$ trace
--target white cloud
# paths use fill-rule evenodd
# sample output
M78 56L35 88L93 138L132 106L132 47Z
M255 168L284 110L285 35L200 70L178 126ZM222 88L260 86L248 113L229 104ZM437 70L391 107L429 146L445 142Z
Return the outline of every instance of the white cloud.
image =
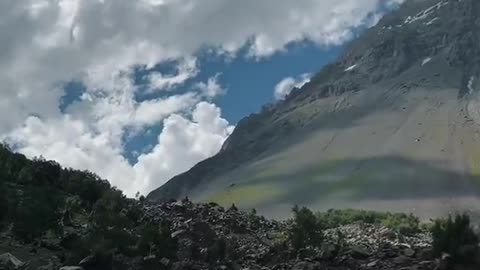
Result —
M180 172L187 170L200 160L207 158L218 152L226 138L230 135L234 128L226 120L221 118L219 108L212 104L202 102L198 104L193 112L191 120L177 114L172 115L164 120L164 130L158 139L158 143L152 151L139 157L139 161L135 166L135 170L139 173L138 177L143 180L143 190L148 190L157 186L159 179L167 180Z
M232 129L213 106L199 101L210 99L224 91L215 77L201 84L186 94L139 102L135 98L138 90L132 79L134 67L143 67L147 70L164 61L176 61L180 62L175 75L154 73L148 77L149 91L168 90L183 84L197 75L199 68L193 55L200 49L210 48L219 53L233 55L248 43L250 54L255 57L264 57L283 49L290 43L305 40L309 40L319 45L338 44L352 36L352 27L368 24L379 3L393 0L322 0L291 1L287 0L247 0L241 1L219 0L18 0L14 1L0 1L0 116L0 138L16 142L19 150L30 155L42 155L66 165L95 171L131 195L137 190L144 192L165 182L167 178L189 167L199 160L215 153ZM141 153L139 163L133 166L122 157L125 132L133 127L146 129L163 120L165 127L152 153ZM65 115L58 109L64 92L62 85L73 80L80 81L87 89L79 101L67 106ZM154 170L155 174L149 175L147 169L153 169L153 164L163 164ZM179 158L176 165L168 156Z
M187 59L177 67L177 75L170 75L166 76L159 72L153 72L149 74L148 78L150 85L150 92L158 90L170 90L175 87L184 83L189 79L195 77L198 73L198 69L196 63L196 59L194 58Z
M122 155L122 148L117 145L104 133L95 134L90 127L86 126L84 121L74 120L69 115L65 115L60 119L44 121L37 117L29 117L22 126L14 131L7 137L7 141L15 145L19 151L30 156L43 156L47 158L61 161L64 166L90 170L107 179L113 179L113 183L131 196L138 191L145 193L153 189L178 173L188 169L201 160L213 155L220 150L222 144L234 129L221 115L220 109L213 104L204 102L199 102L189 118L178 114L172 114L164 120L164 128L158 139L158 144L149 152L141 154L138 158L138 162L132 167Z
M282 80L275 86L274 91L274 98L277 100L283 100L293 89L294 88L299 88L303 86L305 84L310 81L311 74L302 74L297 78L289 77L285 78Z
M209 78L207 82L200 82L196 84L196 88L201 91L201 92L205 97L212 98L225 93L227 91L219 84L218 80L218 76L219 78L220 74L218 74L213 77Z
M194 93L188 93L181 95L175 95L162 99L149 100L141 103L138 107L135 112L135 118L133 124L138 125L145 125L143 124L151 125L157 123L172 114L177 112L186 110L193 107L199 100L199 97Z

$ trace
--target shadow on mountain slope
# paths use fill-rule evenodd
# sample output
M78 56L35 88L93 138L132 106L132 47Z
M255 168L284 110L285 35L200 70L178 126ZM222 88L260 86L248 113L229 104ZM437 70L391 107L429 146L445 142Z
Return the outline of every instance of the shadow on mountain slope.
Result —
M442 215L456 211L467 211L480 212L480 177L442 169L442 161L417 161L395 156L332 161L273 177L267 176L247 179L242 183L225 189L215 194L210 194L206 199L220 200L219 202L226 205L233 203L246 207L257 207L263 214L279 217L288 212L290 207L295 204L309 206L319 210L325 210L331 208L365 208L375 210L383 210L387 209L400 211L413 212L418 208L417 214L421 216L430 216L438 214ZM263 194L247 193L245 190L258 190ZM278 189L280 192L271 192ZM249 197L250 194L256 198Z

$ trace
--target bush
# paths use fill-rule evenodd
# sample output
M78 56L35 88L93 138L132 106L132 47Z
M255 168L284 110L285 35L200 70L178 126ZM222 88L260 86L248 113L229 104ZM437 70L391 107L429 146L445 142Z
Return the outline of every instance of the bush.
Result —
M169 259L175 258L177 249L177 244L176 240L171 237L171 233L170 226L167 222L160 222L160 224L150 221L145 224L141 232L141 236L137 244L137 248L141 255L145 256L153 254L160 258L162 257L171 258Z
M6 186L3 182L3 179L1 179L1 174L0 176L0 230L2 227L2 225L6 218L7 218L9 210L9 207L7 197Z
M59 224L60 216L57 208L60 206L60 198L46 188L35 187L31 187L25 190L22 200L17 206L15 213L15 219L13 229L15 236L24 241L30 242L40 236L48 230L52 230L57 231L59 228Z
M406 234L413 233L420 231L420 222L418 218L414 216L401 213L384 213L372 211L351 209L341 210L335 210L331 209L326 212L317 213L317 217L326 228L335 228L339 226L356 223L357 222L363 222L369 224L380 224L389 228L394 229Z
M309 246L319 247L322 243L323 239L323 235L322 226L312 211L305 207L300 208L296 205L292 210L294 214L293 226L290 230L289 235L289 239L295 249L303 248Z
M478 254L479 249L478 247L479 241L478 237L470 226L470 218L465 214L461 215L457 215L453 220L451 216L446 220L441 219L435 221L432 230L434 254L439 256L443 253L447 253L451 255L454 261L458 263L473 263Z

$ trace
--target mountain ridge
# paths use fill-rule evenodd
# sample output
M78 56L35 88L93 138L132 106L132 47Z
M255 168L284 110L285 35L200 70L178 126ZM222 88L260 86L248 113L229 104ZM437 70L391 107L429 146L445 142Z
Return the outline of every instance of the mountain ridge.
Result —
M173 178L163 186L147 195L150 200L177 198L187 195L201 200L213 197L202 193L217 193L221 189L228 193L228 186L246 183L251 180L237 180L243 177L252 179L263 172L259 169L252 173L246 173L254 162L275 163L267 160L276 156L275 152L288 151L319 130L327 130L315 141L326 146L319 147L312 143L312 149L317 147L318 152L324 152L336 137L323 138L328 130L347 131L355 127L356 122L361 122L383 111L390 112L385 115L396 114L390 120L375 116L379 123L384 123L384 128L370 128L376 135L391 126L387 121L401 121L385 141L389 150L385 152L387 158L404 158L402 138L393 138L396 129L410 133L418 132L418 127L402 128L402 123L412 122L412 118L424 118L425 114L417 111L438 108L441 113L459 123L464 120L471 126L454 127L458 132L452 136L452 127L447 127L439 133L448 133L449 140L456 141L478 133L476 127L478 119L476 83L479 71L480 49L475 45L480 43L478 30L480 9L480 2L469 0L459 1L449 0L406 1L398 10L384 16L377 24L347 46L343 55L336 61L326 66L300 89L295 89L280 103L265 107L261 112L242 119L217 155L196 165L190 170ZM476 178L471 168L456 168L476 166L463 161L462 155L478 155L456 143L450 143L449 155L456 156L448 167L458 174L458 178L469 177ZM431 117L424 119L426 126L436 125L435 114L430 113ZM414 157L419 159L445 156L441 154L419 154ZM381 154L367 151L365 163ZM357 158L355 153L348 153L338 159ZM304 154L297 154L285 155L294 160ZM400 141L394 146L388 146L388 141ZM361 134L362 140L369 144L369 139ZM342 145L334 146L343 154ZM350 141L355 138L355 134L351 134ZM416 115L407 119L407 114ZM414 142L422 139L412 138ZM434 152L429 148L425 152ZM213 187L220 184L225 187Z

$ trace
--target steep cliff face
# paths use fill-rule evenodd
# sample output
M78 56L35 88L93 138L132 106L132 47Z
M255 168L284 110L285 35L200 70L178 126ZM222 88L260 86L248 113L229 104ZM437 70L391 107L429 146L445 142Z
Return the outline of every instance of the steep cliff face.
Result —
M312 78L311 82L299 89L295 89L286 99L240 121L234 132L217 155L198 164L187 172L175 177L163 186L149 194L148 199L155 200L189 196L198 200L214 200L226 204L233 202L245 207L256 207L268 215L280 216L293 204L303 204L319 209L334 207L358 207L404 211L414 211L423 216L442 215L452 210L480 210L478 202L480 165L480 99L477 89L480 67L480 2L475 0L410 0L351 43L337 61L327 66Z

